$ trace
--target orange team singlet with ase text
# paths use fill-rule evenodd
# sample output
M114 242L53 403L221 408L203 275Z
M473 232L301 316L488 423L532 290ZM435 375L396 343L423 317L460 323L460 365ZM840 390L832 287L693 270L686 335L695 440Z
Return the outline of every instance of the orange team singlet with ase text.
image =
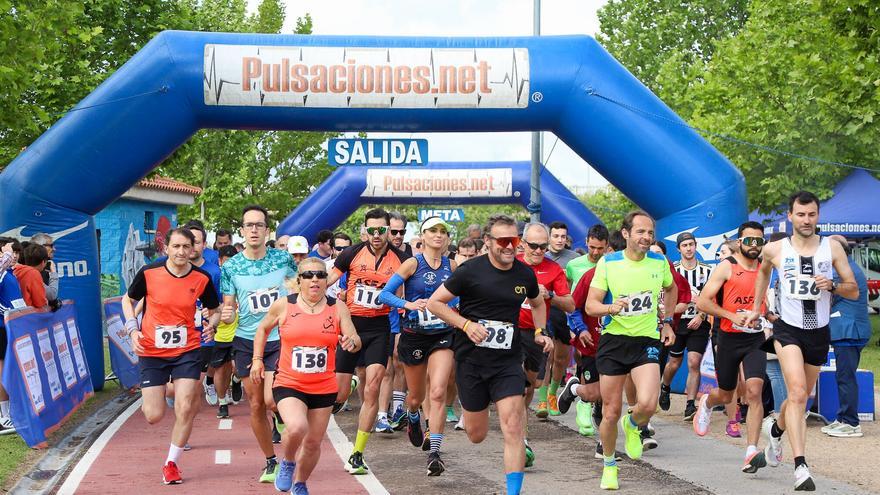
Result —
M716 301L724 309L733 313L751 311L753 306L755 290L755 282L760 266L759 262L755 270L748 270L737 262L732 256L725 259L730 263L730 277L723 285L716 297ZM722 318L720 324L721 330L734 333L753 332L753 330L736 326L732 321L726 318ZM765 312L766 308L762 303L761 312Z
M372 317L387 316L391 308L378 302L378 296L391 277L398 269L408 255L389 244L387 250L381 257L377 258L369 244L365 242L353 246L342 252L335 261L334 270L340 276L348 271L347 287L345 291L345 301L350 310L351 316L364 317Z

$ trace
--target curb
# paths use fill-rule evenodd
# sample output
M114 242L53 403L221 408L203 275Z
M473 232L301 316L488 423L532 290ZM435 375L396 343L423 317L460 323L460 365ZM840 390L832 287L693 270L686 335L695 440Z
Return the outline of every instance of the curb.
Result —
M32 470L23 476L16 485L12 487L10 493L37 494L54 493L72 468L87 449L113 421L117 416L139 398L140 394L131 394L123 392L116 397L110 400L86 418L75 428L68 433L58 444L47 449Z

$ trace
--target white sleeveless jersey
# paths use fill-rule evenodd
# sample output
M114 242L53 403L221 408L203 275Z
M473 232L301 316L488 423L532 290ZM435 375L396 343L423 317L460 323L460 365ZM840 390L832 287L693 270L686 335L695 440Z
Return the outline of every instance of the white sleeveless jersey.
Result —
M829 324L832 295L829 291L817 289L813 276L820 275L832 280L832 253L828 237L821 239L819 246L813 256L801 256L793 247L788 237L782 240L780 277L778 290L779 312L781 318L788 325L804 329L819 329Z

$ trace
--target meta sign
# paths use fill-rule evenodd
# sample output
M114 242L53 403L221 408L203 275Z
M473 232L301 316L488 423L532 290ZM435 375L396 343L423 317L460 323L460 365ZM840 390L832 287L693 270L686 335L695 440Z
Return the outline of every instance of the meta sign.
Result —
M462 209L420 209L418 212L418 218L420 222L431 217L439 217L447 222L463 222L465 217L464 210Z
M426 139L330 139L328 146L328 161L331 166L342 166L346 165L363 166L388 165L409 166L424 166L428 161L428 144Z

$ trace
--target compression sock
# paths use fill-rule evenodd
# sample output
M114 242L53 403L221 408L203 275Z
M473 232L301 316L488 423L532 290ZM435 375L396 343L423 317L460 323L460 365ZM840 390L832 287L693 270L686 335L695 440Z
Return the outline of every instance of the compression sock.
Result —
M537 391L538 401L541 402L545 402L547 401L548 391L548 387L545 385L540 386Z
M507 473L506 477L507 495L519 495L521 491L524 476L524 472L515 472L511 473Z
M802 465L807 466L807 464L805 460L805 456L796 456L795 458L794 456L795 469Z
M437 433L429 433L430 441L430 452L439 452L440 448L443 438L443 434Z
M356 440L354 446L354 452L358 452L363 453L368 439L371 433L359 430L357 431Z
M560 384L558 382L551 380L551 382L549 385L548 394L551 395L556 395L557 393L558 388Z

